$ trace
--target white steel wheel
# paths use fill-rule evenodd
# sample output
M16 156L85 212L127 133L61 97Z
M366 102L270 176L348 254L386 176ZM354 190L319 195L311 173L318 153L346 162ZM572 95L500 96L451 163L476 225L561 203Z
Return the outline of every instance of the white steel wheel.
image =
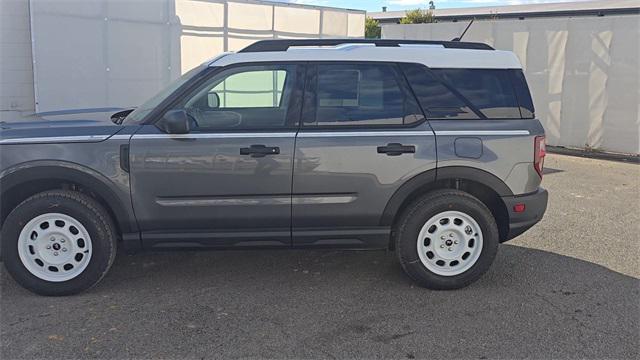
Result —
M61 282L70 280L81 274L89 264L92 254L92 243L89 233L80 221L70 216L59 213L47 213L38 216L29 221L21 230L18 240L18 251L21 262L30 273L43 280L53 282Z
M453 276L461 274L470 269L477 261L482 253L483 243L483 236L481 228L471 216L459 211L446 211L437 214L429 219L420 230L417 241L417 251L422 264L430 271L437 275L444 276Z

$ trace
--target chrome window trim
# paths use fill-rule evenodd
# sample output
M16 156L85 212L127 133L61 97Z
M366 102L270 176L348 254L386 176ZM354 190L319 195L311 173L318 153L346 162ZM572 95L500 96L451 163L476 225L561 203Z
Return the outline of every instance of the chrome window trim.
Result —
M216 139L233 138L292 138L296 136L296 132L286 133L279 132L275 133L248 133L222 133L182 134L137 134L133 135L133 139L207 139L212 138Z
M389 136L433 136L433 132L429 130L427 131L329 131L317 132L313 131L307 132L299 132L297 137L305 138L328 137L366 137Z
M68 136L46 137L13 138L5 139L0 140L0 144L27 144L40 143L44 144L49 143L75 143L98 142L103 141L111 137L111 135L84 135L80 136Z
M108 139L113 140L129 140L133 134L121 134L119 135L117 134Z
M441 130L439 131L435 131L435 134L439 136L502 136L525 135L530 135L530 132L527 130L451 130L453 131L445 130Z
M258 132L254 133L220 133L190 134L145 134L123 135L92 135L47 137L13 138L0 140L0 144L73 143L100 142L110 138L119 140L134 139L196 139L201 138L205 139L210 138L291 138L296 137L296 132L279 132L275 133ZM302 138L335 137L367 137L390 136L433 136L434 132L431 131L329 131L319 132L311 131L307 132L301 131L297 135ZM441 130L435 132L436 136L507 136L530 135L529 130Z

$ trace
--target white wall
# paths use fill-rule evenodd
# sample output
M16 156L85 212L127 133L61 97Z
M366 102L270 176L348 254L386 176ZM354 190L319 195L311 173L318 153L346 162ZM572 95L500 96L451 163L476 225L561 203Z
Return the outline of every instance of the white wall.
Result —
M520 59L533 95L537 116L545 126L548 144L580 148L588 148L627 153L640 154L640 15L622 15L618 16L482 21L475 22L465 36L464 40L484 42L498 49L514 51ZM468 22L409 25L383 25L382 38L449 40L461 34Z
M136 106L159 90L172 79L221 52L238 50L260 39L283 38L364 37L364 12L248 0L86 0L30 0L31 10L36 111L41 112L69 109L104 107L125 107Z
M29 19L29 2L24 0L0 0L0 121L11 119L32 113L35 109L34 104L33 79Z

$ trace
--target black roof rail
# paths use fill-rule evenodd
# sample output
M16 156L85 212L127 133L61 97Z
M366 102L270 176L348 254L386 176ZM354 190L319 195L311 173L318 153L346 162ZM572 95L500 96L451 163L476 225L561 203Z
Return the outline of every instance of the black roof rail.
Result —
M418 40L370 39L273 39L258 41L250 45L239 51L241 53L253 52L286 51L289 47L302 46L335 46L343 44L374 44L378 47L398 47L402 44L421 45L441 45L446 48L484 50L495 50L490 46L483 43L471 42L449 41Z

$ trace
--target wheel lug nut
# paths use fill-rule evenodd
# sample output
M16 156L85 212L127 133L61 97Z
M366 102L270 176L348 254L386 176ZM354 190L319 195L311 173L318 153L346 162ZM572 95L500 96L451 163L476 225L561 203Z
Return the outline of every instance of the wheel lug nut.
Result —
M52 246L48 245L47 244L46 249L51 249L51 247Z
M454 244L458 244L459 242L460 241L456 240L455 239Z
M68 250L66 248L62 248L62 251L65 252Z
M443 236L441 236L441 239L444 240L446 238L443 234Z
M58 252L54 252L54 256L58 256Z
M446 245L442 244L441 243L440 248L444 248L445 246Z
M450 247L447 249L450 251L454 250Z
M65 241L65 239L61 239L60 242L64 243Z
M50 240L51 241L55 241L55 237L51 237Z

